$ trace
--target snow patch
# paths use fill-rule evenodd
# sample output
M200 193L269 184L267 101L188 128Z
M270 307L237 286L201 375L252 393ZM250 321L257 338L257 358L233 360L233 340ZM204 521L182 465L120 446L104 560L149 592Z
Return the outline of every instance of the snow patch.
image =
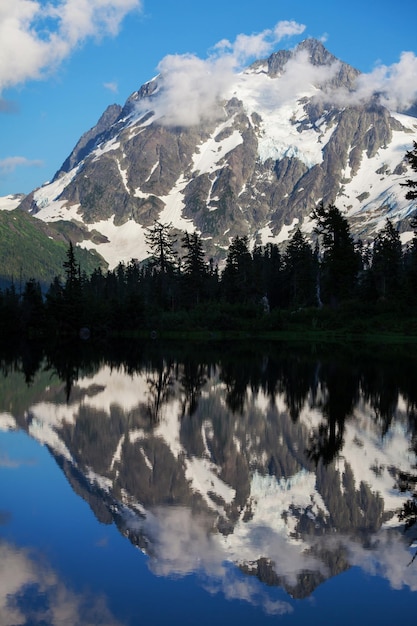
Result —
M128 376L125 372L116 370L106 365L101 368L97 373L92 376L81 377L77 381L77 387L88 392L89 388L95 390L93 394L86 393L83 399L83 404L110 415L112 406L119 406L126 412L132 411L135 408L142 402L148 390L145 376L138 374Z
M34 192L34 199L38 208L41 209L48 206L57 199L74 178L80 169L81 164L78 164L77 166L70 170L70 172L63 174L54 182L45 184ZM49 221L47 217L43 217L39 212L34 215L45 221Z
M235 490L220 479L217 475L217 466L208 460L203 458L192 457L186 460L186 470L185 475L191 484L191 488L201 494L210 508L214 508L220 512L224 512L222 508L214 503L209 494L211 492L223 499L225 503L231 503L235 496Z
M36 418L31 421L28 430L29 434L41 444L46 445L59 455L62 456L72 463L74 462L68 449L59 436L53 429L52 426Z
M104 154L108 153L108 152L116 150L120 148L120 140L119 142L116 136L110 140L101 144L92 152L93 160L96 161Z
M128 263L133 259L144 259L149 256L148 249L145 237L146 229L132 219L119 226L115 226L113 218L100 221L88 226L90 230L96 230L107 238L110 242L102 243L97 243L87 240L83 241L83 247L90 250L93 249L105 258L109 265L109 269L114 269L120 262L124 263Z
M208 140L198 147L198 152L193 155L193 171L201 174L215 172L219 167L219 163L225 156L239 145L243 143L243 139L239 131L234 130L231 135L220 141L216 139L220 133L230 126L231 122L229 121L217 127Z
M13 210L20 204L23 198L23 196L13 195L6 195L8 196L4 196L0 197L0 210L12 211Z
M159 221L162 223L171 223L174 228L185 231L193 231L194 227L193 220L182 217L182 213L185 206L183 196L184 190L189 181L183 176L180 176L176 183L176 184L167 196L162 196L161 199L165 205L159 216Z

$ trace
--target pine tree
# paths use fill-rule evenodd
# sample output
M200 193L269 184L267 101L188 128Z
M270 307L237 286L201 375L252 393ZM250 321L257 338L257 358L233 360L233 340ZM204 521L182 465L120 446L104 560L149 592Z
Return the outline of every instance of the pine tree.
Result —
M403 265L402 248L401 242L398 230L393 225L391 220L387 219L385 227L381 230L375 238L372 257L372 273L375 278L375 282L378 294L383 299L397 297L400 293L402 282L402 269Z
M282 299L281 271L282 265L281 255L277 244L268 243L264 248L263 264L264 266L264 287L270 308L274 309L281 305Z
M26 284L22 295L21 308L22 313L21 316L24 331L32 330L38 333L42 331L44 323L44 306L40 283L34 279L30 279Z
M156 221L153 226L147 230L145 238L151 254L151 265L154 272L165 274L174 268L176 260L175 246L176 240L172 233L172 223L166 224Z
M254 300L258 291L254 283L252 256L249 250L247 236L240 237L236 236L232 241L229 247L225 268L222 274L222 290L225 298L228 302L235 303L246 303ZM259 298L263 295L258 293Z
M67 257L63 264L63 267L65 271L66 280L65 283L65 291L69 294L77 290L79 285L79 266L76 261L72 242L70 241L66 256Z
M151 253L151 257L149 265L150 269L150 283L148 292L155 300L156 305L165 309L175 309L177 286L177 277L176 273L177 265L177 256L175 250L176 239L172 233L172 224L164 224L156 221L153 227L147 229L146 237L146 241Z
M202 297L204 297L207 284L208 273L201 236L196 231L191 234L186 232L182 239L182 247L185 251L182 261L182 273L183 299L186 305L199 303Z
M294 307L310 306L316 304L316 295L315 282L316 272L314 255L310 245L306 240L298 227L290 240L283 258L284 269L283 274L287 305Z
M81 276L81 269L75 258L74 249L71 241L67 253L67 257L63 264L66 279L63 290L62 309L62 321L68 330L73 331L78 331L83 324L82 320L83 310Z
M320 289L323 302L334 305L352 297L355 289L357 276L360 268L360 258L355 248L355 244L350 231L349 223L336 206L332 205L326 208L322 202L312 213L312 217L317 223L315 231L321 238L322 256L320 266L320 277L321 282Z

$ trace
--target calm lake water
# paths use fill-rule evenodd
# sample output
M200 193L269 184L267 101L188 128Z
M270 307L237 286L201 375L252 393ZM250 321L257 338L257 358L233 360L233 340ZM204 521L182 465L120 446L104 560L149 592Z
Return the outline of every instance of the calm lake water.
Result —
M156 342L100 347L85 344L48 350L34 347L2 353L0 383L0 625L26 625L249 624L403 625L415 623L417 604L417 528L411 517L408 531L399 513L411 507L416 469L417 425L417 361L411 350L331 346L209 344L166 345Z

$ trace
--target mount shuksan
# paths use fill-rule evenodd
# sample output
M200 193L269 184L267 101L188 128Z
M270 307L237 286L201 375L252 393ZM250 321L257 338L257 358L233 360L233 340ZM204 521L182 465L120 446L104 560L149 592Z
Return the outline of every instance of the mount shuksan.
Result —
M304 233L310 233L314 225L309 216L318 202L333 203L348 217L353 234L363 239L372 238L388 217L399 226L404 244L413 236L408 219L415 209L401 185L410 174L404 155L417 138L417 119L413 115L391 110L385 106L383 96L358 89L361 74L352 67L338 60L318 41L307 38L292 51L281 50L235 74L217 98L210 97L210 90L183 95L162 73L132 94L123 107L114 104L106 110L95 127L83 135L52 181L30 193L20 206L42 220L69 226L79 245L97 250L112 267L135 258L141 260L148 256L145 239L146 230L157 220L182 231L198 231L203 238L207 255L221 262L233 237L247 235L252 244L282 243L287 240L298 225Z

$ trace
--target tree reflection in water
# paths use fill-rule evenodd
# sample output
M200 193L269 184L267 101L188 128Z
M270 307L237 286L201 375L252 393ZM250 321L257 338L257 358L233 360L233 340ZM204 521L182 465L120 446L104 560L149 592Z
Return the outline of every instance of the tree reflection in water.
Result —
M181 545L194 541L196 555L201 545L207 546L207 567L222 570L214 555L237 562L242 571L268 584L283 586L294 597L305 597L323 580L348 568L357 558L364 559L361 549L392 537L381 532L384 524L394 517L396 501L402 503L401 517L411 543L416 522L416 499L393 497L393 486L398 494L416 491L416 479L412 463L391 453L388 442L397 438L402 453L416 451L417 433L415 363L412 356L400 350L366 352L356 345L348 354L335 345L321 348L291 344L246 345L222 344L220 355L215 344L164 346L157 342L129 345L125 352L118 346L85 344L70 347L36 348L31 358L29 348L19 355L3 352L0 398L11 399L8 381L21 372L28 386L20 397L17 411L9 401L8 409L19 427L28 430L34 437L49 436L48 443L72 486L88 501L99 520L114 521L123 533L169 569L174 567L175 547L166 520L182 532ZM48 406L65 417L47 421Z

